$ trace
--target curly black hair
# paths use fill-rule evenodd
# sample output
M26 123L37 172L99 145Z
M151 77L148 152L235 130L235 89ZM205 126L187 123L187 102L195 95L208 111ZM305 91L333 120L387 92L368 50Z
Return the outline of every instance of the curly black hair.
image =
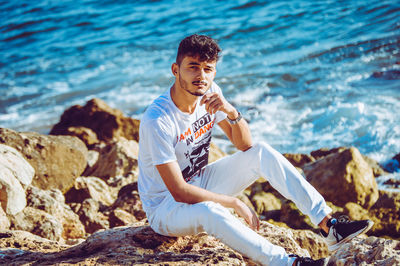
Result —
M219 54L221 51L221 49L215 40L207 36L194 34L185 38L180 42L176 59L176 62L179 66L185 56L190 56L194 57L199 56L200 61L216 61L220 58Z

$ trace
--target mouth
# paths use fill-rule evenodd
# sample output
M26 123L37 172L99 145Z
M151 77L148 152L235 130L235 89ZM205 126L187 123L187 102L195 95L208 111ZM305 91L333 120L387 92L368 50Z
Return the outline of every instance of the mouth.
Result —
M192 84L198 87L206 87L207 85L207 83L202 81L194 81L196 82L192 82Z

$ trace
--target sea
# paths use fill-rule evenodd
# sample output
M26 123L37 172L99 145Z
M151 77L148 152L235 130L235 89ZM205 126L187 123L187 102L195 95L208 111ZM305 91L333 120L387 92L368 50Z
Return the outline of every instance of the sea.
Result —
M171 68L180 40L194 33L207 35L217 40L223 51L217 66L216 82L222 89L226 98L240 111L249 123L254 141L265 141L282 153L306 153L325 147L354 146L389 169L393 177L400 179L400 168L391 158L400 152L400 0L334 0L317 1L295 0L291 1L209 0L178 1L174 0L135 1L121 0L0 0L0 126L19 131L35 131L46 135L67 108L75 104L83 105L94 97L101 98L112 107L122 110L125 115L139 119L148 105L174 83ZM213 139L225 152L233 152L234 148L218 129Z

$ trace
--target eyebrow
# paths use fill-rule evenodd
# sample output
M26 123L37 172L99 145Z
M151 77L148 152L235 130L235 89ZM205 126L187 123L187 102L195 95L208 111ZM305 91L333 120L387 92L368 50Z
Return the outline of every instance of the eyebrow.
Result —
M194 62L189 62L188 65L191 65L200 66L200 64L196 62L192 61ZM214 68L215 67L209 64L205 65L210 68Z

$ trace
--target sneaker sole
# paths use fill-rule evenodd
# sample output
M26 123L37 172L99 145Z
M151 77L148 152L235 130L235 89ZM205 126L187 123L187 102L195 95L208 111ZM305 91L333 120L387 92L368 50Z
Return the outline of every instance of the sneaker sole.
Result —
M367 227L364 228L350 235L343 239L339 242L333 245L328 247L329 252L334 252L339 249L339 247L343 244L348 242L354 238L355 237L370 230L374 224L374 222L373 221L369 221Z

